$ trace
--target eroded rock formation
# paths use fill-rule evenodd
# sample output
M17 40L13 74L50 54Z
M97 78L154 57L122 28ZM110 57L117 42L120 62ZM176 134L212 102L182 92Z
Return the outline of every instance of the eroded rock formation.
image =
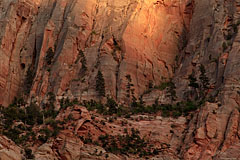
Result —
M59 1L39 1L35 2L27 1L2 2L1 22L4 22L1 28L1 62L1 95L3 104L7 104L12 101L14 97L21 93L25 86L31 92L31 96L35 96L42 100L47 92L53 92L59 96L70 96L85 99L97 98L97 94L95 88L96 75L99 69L102 72L106 83L106 94L115 98L120 101L127 101L126 95L127 75L131 76L134 91L134 96L138 97L146 90L150 82L158 86L162 81L168 79L173 76L173 69L176 55L179 53L179 38L185 28L189 26L189 19L191 12L185 12L187 2L175 0L173 1L150 1L126 0L119 2L106 0L102 1L93 0L87 1L76 1L63 0ZM49 48L53 48L54 54L51 64L46 63L46 53ZM34 78L32 84L28 85L24 83L28 69L34 75L29 78ZM85 61L83 65L82 61L83 57Z
M150 138L155 146L161 141L171 145L166 156L170 159L180 158L187 159L207 159L240 158L236 152L239 148L240 127L239 108L240 103L239 84L239 48L240 0L234 0L97 0L1 0L0 5L0 104L6 106L11 103L14 97L23 97L28 100L33 99L40 104L47 100L47 95L50 91L59 99L67 97L80 100L101 99L96 90L96 80L97 74L100 70L105 80L106 94L122 104L128 104L132 97L140 98L141 94L147 103L174 103L167 95L166 91L156 89L162 82L173 81L176 86L176 102L189 100L196 101L202 99L205 103L190 117L179 119L178 132L170 133L170 127L175 120L156 117L153 121L127 122L140 130L142 134L147 135L153 130L157 130ZM71 111L77 120L75 128L68 128L54 140L44 144L35 151L35 156L40 159L77 159L81 154L85 158L94 159L95 152L84 145L77 136L80 128L98 136L109 129L107 125L100 131L86 110L87 118L82 118L76 111ZM10 152L20 154L20 148L16 147L8 151L2 151L2 155L10 159L15 159ZM122 128L116 123L111 131L120 134ZM106 152L103 148L97 148L102 154L103 160ZM189 84L189 78L199 83L194 85ZM111 154L109 158L118 159L124 158ZM67 109L65 113L61 113L59 119L65 114L69 114ZM131 90L127 93L127 85L131 86ZM7 146L12 146L11 142Z

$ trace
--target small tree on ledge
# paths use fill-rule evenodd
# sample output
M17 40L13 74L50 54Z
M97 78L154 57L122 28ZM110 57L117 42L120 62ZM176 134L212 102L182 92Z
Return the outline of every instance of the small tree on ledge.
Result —
M52 60L54 56L54 52L52 48L51 47L47 50L45 60L47 64L47 65L51 65L52 64Z
M98 71L98 73L96 79L96 91L97 91L99 96L102 97L106 96L105 95L105 81L103 77L103 73L102 75L101 71Z

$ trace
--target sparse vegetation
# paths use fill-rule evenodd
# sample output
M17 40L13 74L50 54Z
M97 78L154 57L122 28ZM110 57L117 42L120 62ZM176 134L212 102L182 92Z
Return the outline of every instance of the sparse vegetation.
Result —
M171 98L172 102L176 100L177 96L176 98L176 89L175 91L176 87L173 81L171 79L168 83L167 91L168 95L167 96Z
M26 95L29 94L30 91L32 86L35 75L35 73L32 67L30 66L27 71L26 77L24 83L24 92Z
M117 50L121 51L121 47L118 42L117 42L115 38L113 38L114 50L115 53Z
M42 119L42 115L38 107L33 104L24 108L18 103L13 104L9 105L9 107L1 107L0 111L1 115L2 123L1 122L2 128L2 134L13 140L16 144L24 144L29 138L34 139L32 138L36 135L31 132L31 128L35 125L39 125L43 123ZM22 133L27 132L26 135ZM16 122L18 122L17 124L16 126Z
M55 121L55 118L58 113L54 108L55 95L51 93L49 93L49 99L47 104L45 104L43 108L41 108L37 105L35 103L31 103L31 104L26 106L26 103L21 99L16 99L12 104L7 107L0 107L1 123L1 128L0 130L2 134L6 136L12 140L17 144L20 144L24 146L27 142L32 142L36 140L36 133L31 129L35 127L43 125L45 127L39 131L40 135L38 135L37 139L43 143L47 141L49 137L53 137L57 136L57 135L60 130L59 125L58 127L59 121Z
M153 89L162 90L160 91L166 90L167 96L168 97L173 101L175 101L177 97L176 96L176 87L173 81L172 80L171 78L170 80L166 82L162 82L160 85L156 86L154 86L154 88L152 83L149 83L150 87L149 85L149 89L144 92L144 94L150 93Z
M108 108L108 112L110 115L115 114L116 114L118 109L118 105L114 99L108 97L107 100L106 107Z
M202 89L205 90L209 88L209 80L207 76L206 75L206 71L204 65L201 64L199 68L200 72L200 76L199 77L201 84Z
M180 116L186 116L193 111L194 111L200 107L202 102L192 102L194 101L179 102L175 104L158 104L157 100L154 104L150 106L146 106L144 102L140 99L137 101L135 101L131 103L131 107L126 107L117 105L117 103L113 100L114 99L108 100L112 102L107 102L107 103L107 104L102 104L101 102L97 102L93 100L89 101L84 101L83 105L89 110L91 111L96 110L99 114L108 115L115 115L119 117L131 118L130 117L131 115L140 114L153 114L159 112L161 112L163 117L168 117L170 116L176 118ZM109 103L111 104L112 107L108 107L110 106L108 103Z
M130 76L129 74L125 76L127 80L126 91L127 95L126 93L126 97L129 99L129 103L136 101L135 93L133 92L135 92L134 85L132 82L131 74Z
M50 47L47 51L46 53L45 60L47 64L47 65L51 65L52 64L52 60L54 56L55 53L54 52L52 48Z
M48 98L47 103L41 105L41 107L32 102L28 107L22 99L15 100L13 104L6 108L0 107L0 113L2 121L2 125L1 132L16 143L23 145L30 141L36 141L39 143L46 143L50 137L56 137L59 133L63 124L67 121L73 121L74 119L71 113L61 122L55 120L58 114L69 107L71 107L75 104L80 104L77 99L71 100L68 98L64 98L60 100L60 109L55 111L56 97L51 91L47 95ZM111 123L115 121L119 117L132 118L131 115L142 114L153 114L160 113L164 117L168 117L170 116L176 118L180 116L186 116L190 113L198 109L202 104L202 102L187 101L168 104L158 104L157 99L155 104L147 106L141 97L137 100L134 94L134 86L130 75L126 75L127 83L126 87L127 97L131 100L129 106L119 105L112 97L107 97L107 101L105 105L101 101L97 102L93 100L89 101L83 101L82 105L86 106L87 109L91 111L95 111L100 114L109 116L104 120L99 121L99 124L104 125L107 121ZM139 131L132 129L129 134L127 130L125 135L111 136L108 135L99 137L99 142L93 142L91 135L89 134L87 138L81 138L86 143L92 143L100 145L109 152L120 154L134 154L140 157L149 156L160 153L158 149L151 147L145 139L140 137ZM208 89L209 85L209 81L206 75L206 70L202 64L199 68L201 73L197 80L193 74L189 76L190 83L189 86L196 88L201 88L204 90ZM165 82L158 86L154 86L152 81L149 81L148 88L151 90L156 89L165 90L167 94L173 102L176 100L176 87L172 80ZM96 82L96 90L101 98L105 95L105 84L102 72L98 71ZM26 154L31 158L31 151L27 150ZM37 126L42 126L37 129L31 130ZM198 79L200 83L196 83ZM92 116L92 120L96 119ZM139 120L143 120L142 116Z
M81 57L80 61L82 65L80 72L81 75L84 75L87 70L87 68L86 64L87 64L86 58L83 51L81 49L79 52L80 59Z
M33 154L32 155L32 150L28 148L23 149L25 150L25 157L28 159L34 159L35 158Z
M158 86L154 86L155 89L163 90L167 88L170 84L169 82L164 82L162 83Z
M103 135L99 137L100 144L104 149L105 147L106 151L111 152L117 154L126 154L124 155L132 154L137 155L140 157L144 157L152 155L157 155L159 149L155 148L153 148L150 144L149 146L149 142L145 140L146 139L140 137L140 132L137 130L133 128L132 128L130 133L129 134L127 130L125 133L127 134L123 135L114 136L110 135Z
M60 101L60 108L61 106L60 110L64 109L62 110L64 110L68 107L75 105L73 104L77 104L80 103L76 100L72 101L74 102L70 101L70 99L68 97L66 98L62 98Z
M48 95L48 101L47 103L43 105L43 113L45 118L53 117L54 118L56 117L58 113L55 109L55 104L54 106L55 100L56 102L55 95L51 92L49 92Z
M189 86L195 88L199 88L199 86L197 82L197 80L193 71L191 75L190 74L188 78L189 80Z
M196 104L197 103L201 104L206 101L206 97L208 93L209 86L210 86L208 77L206 76L206 72L205 68L203 64L202 64L199 66L200 74L197 78L195 75L195 74L194 70L191 75L190 74L188 78L189 80L189 86L193 88L193 89L195 89L188 93L191 93L191 96L193 92L192 91L198 95L196 96L195 97ZM189 98L192 99L194 97ZM188 98L190 97L186 97Z
M105 80L104 80L102 72L99 70L97 74L96 81L96 91L97 91L99 96L102 97L106 96L105 95Z
M91 33L91 35L97 35L96 31L94 29Z

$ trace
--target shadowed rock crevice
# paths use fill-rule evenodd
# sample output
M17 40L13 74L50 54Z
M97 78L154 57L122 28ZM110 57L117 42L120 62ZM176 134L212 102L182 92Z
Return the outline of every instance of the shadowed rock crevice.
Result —
M127 120L132 126L136 125L150 140L163 151L168 151L168 155L160 155L185 159L206 159L237 158L238 154L229 154L239 149L239 128L240 80L239 64L240 59L239 50L240 1L202 0L77 0L13 0L2 0L0 5L0 103L7 107L16 97L23 97L28 104L35 103L41 107L48 102L49 92L56 97L56 102L52 102L50 106L59 111L58 115L64 117L65 112L60 109L61 100L68 98L72 101L94 100L106 103L110 98L117 101L117 110L120 103L124 106L132 107L128 114L134 114L129 118L120 117L121 121ZM104 120L99 113L100 123L96 123L93 117L86 119L82 118L76 113L77 124L69 120L69 128L63 130L59 137L37 149L35 155L41 157L42 153L50 152L53 158L64 159L79 158L83 143L92 138L96 140L100 134L110 134ZM108 118L107 126L115 127L114 132L124 134L122 130L125 123L119 121L111 126L112 117ZM137 111L140 115L143 110L148 113L141 118L131 112ZM88 133L95 136L80 140L79 135L86 136ZM103 159L109 149L100 148ZM152 121L150 108L157 112ZM66 112L78 112L65 106ZM115 155L110 154L111 159L121 159ZM96 104L96 111L102 105L93 103L90 108ZM84 153L93 151L86 146ZM18 148L13 147L11 151L18 152ZM105 93L99 96L99 88ZM175 118L161 118L165 116L172 116ZM137 110L139 106L143 107L141 111ZM82 155L89 158L93 155ZM114 137L107 140L115 141ZM100 72L102 78L97 78ZM3 156L10 156L9 152ZM173 119L180 116L179 120Z

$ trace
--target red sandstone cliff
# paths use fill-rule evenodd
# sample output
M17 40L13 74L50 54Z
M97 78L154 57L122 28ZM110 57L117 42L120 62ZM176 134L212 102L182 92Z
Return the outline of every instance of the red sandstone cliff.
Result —
M6 104L12 101L15 96L22 93L22 88L24 88L24 79L29 68L36 74L32 85L28 86L31 91L31 95L43 99L45 94L50 91L59 96L72 96L81 99L86 99L97 98L95 87L95 81L98 69L102 72L106 82L106 93L120 101L126 101L126 74L131 76L135 91L136 98L145 91L150 81L156 85L160 84L164 80L173 76L173 68L176 55L180 52L179 47L179 37L182 33L184 26L188 27L191 11L186 13L186 6L187 2L181 1L168 1L164 2L158 1L148 1L140 2L136 0L125 0L120 2L112 1L103 1L99 2L95 0L85 1L41 1L37 2L23 1L2 2L1 20L2 24L1 29L1 89L1 103ZM51 47L54 51L53 62L48 67L44 61L47 50ZM82 51L86 59L86 71L81 71L82 65L80 51Z
M137 98L142 95L144 100L148 103L153 103L156 99L161 103L167 103L171 102L164 91L155 89L146 92L150 85L157 86L172 79L176 86L176 101L189 100L199 100L203 94L208 101L196 111L192 118L183 118L177 122L171 119L160 120L156 118L138 123L128 121L146 135L156 124L156 137L152 136L152 143L158 144L157 139L171 145L169 155L162 155L170 159L180 158L187 159L206 159L239 158L239 153L234 151L239 150L240 125L239 110L240 105L239 82L239 48L240 0L223 0L127 0L55 0L1 0L0 5L0 104L9 105L15 97L23 97L30 100L30 96L40 104L47 100L47 93L51 92L56 95L57 99L66 98L81 100L100 99L96 90L96 79L98 71L102 72L105 82L106 95L112 97L120 103L127 105L130 101L126 91L129 80L125 76L131 76L131 89L134 89L132 95ZM71 129L59 135L59 138L45 144L36 150L36 157L46 156L51 159L58 158L73 159L79 156L82 145L78 138L67 139L62 137L72 133ZM189 85L189 75L193 74L197 80L201 81L201 66L204 66L209 82L209 87L204 91ZM101 133L93 122L88 122L85 127L89 129L91 133ZM170 127L172 123L179 123L178 127L181 132L170 134ZM94 156L86 154L93 151L85 147L83 153L85 158L94 159ZM59 153L63 141L67 142L67 149ZM19 154L19 148L14 148L14 153ZM78 146L79 152L72 153ZM5 157L10 154L3 151ZM122 127L115 124L117 129Z

